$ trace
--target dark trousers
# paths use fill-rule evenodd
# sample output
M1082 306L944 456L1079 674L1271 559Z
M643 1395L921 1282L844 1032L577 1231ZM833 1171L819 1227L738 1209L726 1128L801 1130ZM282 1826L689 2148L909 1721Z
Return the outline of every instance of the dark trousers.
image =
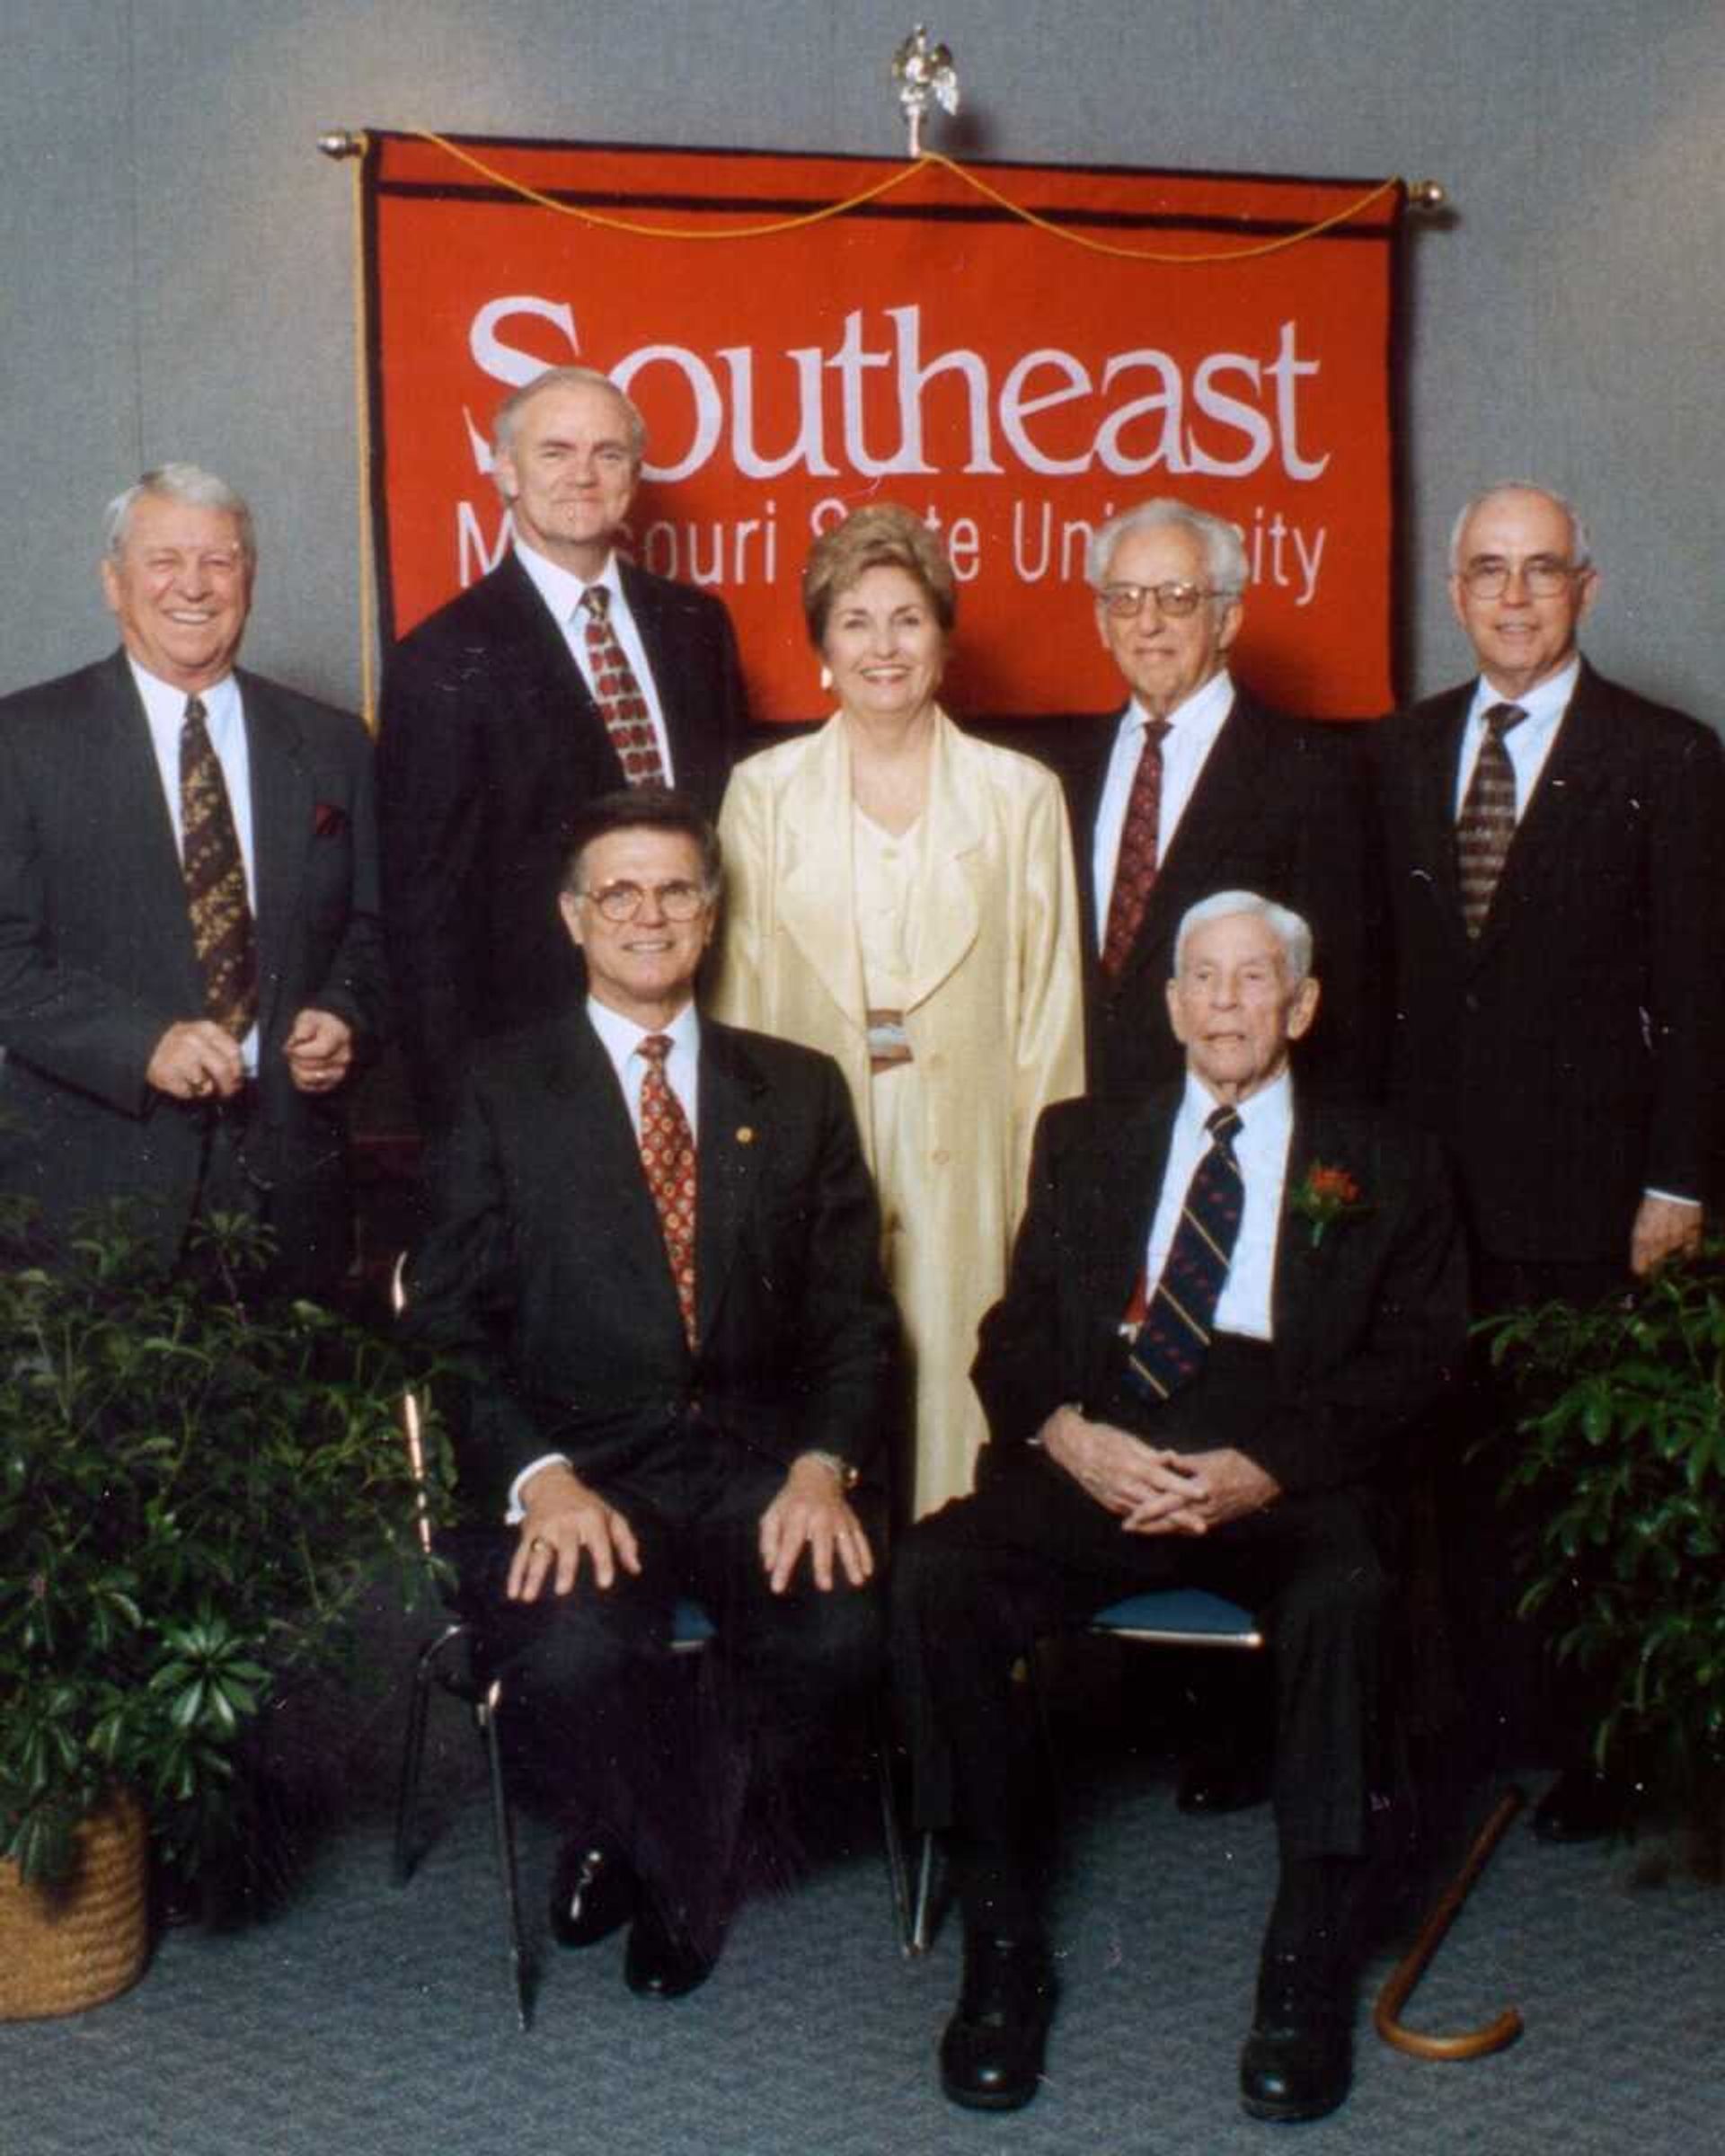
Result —
M1369 1791L1376 1773L1380 1635L1387 1587L1369 1502L1349 1491L1287 1498L1201 1538L1129 1535L1057 1465L1034 1448L986 1455L983 1488L914 1528L894 1562L892 1629L895 1674L911 1745L919 1825L950 1828L956 1880L968 1922L1012 1932L1040 1929L1042 1859L1035 1735L1012 1666L1041 1636L1075 1626L1124 1594L1170 1586L1198 1585L1243 1603L1263 1621L1269 1635L1275 1692L1274 1809L1284 1860L1363 1853Z
M458 1545L464 1604L482 1625L481 1666L504 1673L511 1732L525 1767L571 1831L616 1845L691 1935L715 1944L740 1889L746 1816L775 1832L788 1770L806 1755L827 1756L826 1742L846 1709L861 1712L881 1666L881 1614L875 1586L817 1588L805 1558L782 1595L773 1595L758 1553L759 1518L783 1481L783 1469L705 1429L668 1436L662 1453L633 1472L598 1486L632 1527L641 1556L638 1577L619 1569L609 1590L597 1590L585 1564L571 1595L509 1604L502 1591L516 1532L501 1528L463 1531ZM692 1668L670 1649L673 1610L679 1596L699 1601L717 1635Z

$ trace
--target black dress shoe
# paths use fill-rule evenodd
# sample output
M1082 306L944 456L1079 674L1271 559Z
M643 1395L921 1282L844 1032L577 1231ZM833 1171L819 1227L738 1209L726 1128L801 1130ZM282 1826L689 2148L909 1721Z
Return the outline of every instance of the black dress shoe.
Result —
M1351 2090L1351 2046L1345 1996L1314 1984L1307 1966L1298 1956L1268 1955L1261 1970L1255 2020L1241 2053L1242 2107L1251 2117L1288 2123L1319 2118L1338 2108Z
M641 1897L636 1875L616 1849L576 1838L566 1844L559 1856L552 1889L550 1921L553 1935L563 1947L582 1948L597 1943L620 1928L634 1913Z
M1207 1751L1191 1754L1183 1763L1176 1791L1177 1810L1187 1816L1221 1816L1251 1808L1267 1801L1270 1792L1270 1761L1261 1751L1243 1754Z
M1571 1767L1564 1770L1535 1809L1531 1831L1539 1840L1554 1843L1577 1843L1606 1838L1623 1829L1630 1807L1631 1792L1623 1781L1590 1767Z
M716 1956L702 1952L659 1907L650 1895L645 1895L630 1932L625 1954L624 1975L628 1988L639 1996L667 2000L684 1996L705 1982L714 1966Z
M946 2028L940 2048L942 2087L946 2096L960 2106L986 2110L1013 2110L1028 2103L1037 2092L1056 1990L1048 1950L1039 1939L1017 1939L975 1933L966 1936L964 1980L957 2010Z

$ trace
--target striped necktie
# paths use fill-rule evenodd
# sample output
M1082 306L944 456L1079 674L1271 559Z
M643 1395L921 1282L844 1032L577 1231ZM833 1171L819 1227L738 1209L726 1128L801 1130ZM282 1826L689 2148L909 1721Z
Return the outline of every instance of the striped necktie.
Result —
M1130 1309L1124 1330L1128 1331L1128 1377L1134 1389L1153 1403L1165 1401L1198 1375L1210 1346L1216 1308L1229 1269L1243 1208L1243 1183L1232 1142L1243 1121L1233 1107L1218 1106L1205 1121L1212 1141L1194 1170L1161 1276L1134 1332Z
M1507 733L1528 716L1522 706L1499 702L1483 713L1486 729L1456 826L1456 853L1464 924L1469 939L1477 939L1485 924L1515 833L1517 800L1515 774L1504 739Z

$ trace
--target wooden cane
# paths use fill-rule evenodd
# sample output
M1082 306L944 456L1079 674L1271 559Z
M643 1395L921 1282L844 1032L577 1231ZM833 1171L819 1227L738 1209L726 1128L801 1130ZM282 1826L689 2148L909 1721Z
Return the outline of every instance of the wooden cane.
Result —
M1524 2027L1520 2012L1511 2005L1481 2028L1455 2036L1429 2036L1403 2028L1398 2019L1506 1830L1526 1800L1521 1789L1513 1787L1506 1791L1471 1847L1462 1867L1428 1917L1413 1946L1385 1981L1376 2005L1373 2023L1381 2040L1405 2054L1432 2061L1464 2061L1483 2056L1502 2049L1516 2039Z

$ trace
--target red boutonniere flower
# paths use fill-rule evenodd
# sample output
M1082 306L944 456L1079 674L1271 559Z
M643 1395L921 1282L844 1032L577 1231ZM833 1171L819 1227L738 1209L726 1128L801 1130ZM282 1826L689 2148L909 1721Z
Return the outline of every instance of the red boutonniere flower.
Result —
M1312 1248L1317 1249L1331 1224L1364 1215L1371 1210L1353 1176L1341 1167L1314 1162L1293 1194L1291 1203L1294 1210L1310 1223Z

